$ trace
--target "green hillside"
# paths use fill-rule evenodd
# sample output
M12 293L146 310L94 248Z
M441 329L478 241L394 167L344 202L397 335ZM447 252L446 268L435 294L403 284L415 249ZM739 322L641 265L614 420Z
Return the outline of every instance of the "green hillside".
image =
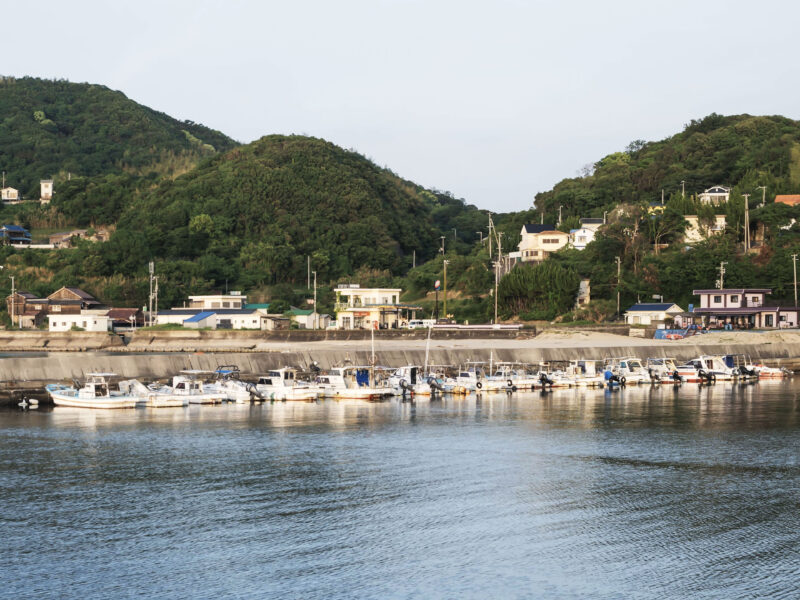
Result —
M173 260L192 260L206 266L205 276L216 281L237 281L252 285L305 279L308 255L319 278L332 279L350 274L362 267L401 273L410 267L414 253L420 262L437 254L441 236L455 222L463 223L462 238L469 241L478 236L472 223L464 220L467 213L483 219L480 212L448 197L437 195L382 169L355 152L344 150L324 140L301 136L272 135L222 154L175 180L165 181L136 200L119 220L117 236L141 239L152 256Z
M189 121L182 122L130 100L122 93L99 85L32 78L1 77L0 82L0 164L6 173L6 183L18 189L26 197L39 198L39 180L57 176L56 194L67 194L59 186L70 173L73 180L98 176L173 176L189 169L202 159L235 146L236 142L219 132Z
M692 120L680 133L659 142L634 141L623 151L611 154L599 160L587 176L561 180L552 190L537 194L535 204L537 211L544 211L547 219L554 219L561 205L565 216L598 217L622 203L654 202L660 200L662 188L667 198L681 192L683 180L687 197L717 184L733 187L758 180L767 187L769 196L800 191L800 122L780 116L752 116L748 115L724 116L713 114L699 120Z

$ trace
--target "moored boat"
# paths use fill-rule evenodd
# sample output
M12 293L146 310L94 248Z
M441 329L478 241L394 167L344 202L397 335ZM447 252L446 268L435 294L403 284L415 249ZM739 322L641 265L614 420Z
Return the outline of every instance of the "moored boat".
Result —
M138 397L112 390L109 381L116 374L112 373L88 373L86 382L81 388L51 383L45 386L53 401L56 406L65 406L83 408L106 409L135 408Z

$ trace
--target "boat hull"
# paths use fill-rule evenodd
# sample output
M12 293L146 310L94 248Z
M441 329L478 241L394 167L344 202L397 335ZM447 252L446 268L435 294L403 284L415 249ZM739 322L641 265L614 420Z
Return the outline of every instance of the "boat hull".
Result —
M56 406L62 406L80 408L103 409L118 409L135 408L137 403L137 398L133 397L105 398L81 398L73 395L51 392L51 396L53 401Z

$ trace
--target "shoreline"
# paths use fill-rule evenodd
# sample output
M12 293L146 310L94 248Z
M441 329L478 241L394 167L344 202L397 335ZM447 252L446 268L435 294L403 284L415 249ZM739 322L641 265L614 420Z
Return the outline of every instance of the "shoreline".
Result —
M167 378L184 369L214 370L220 365L238 365L243 375L256 375L275 368L293 366L303 369L316 361L323 370L349 361L353 364L369 364L372 348L370 339L299 341L281 341L239 336L198 336L198 331L192 336L172 336L151 335L133 348L119 344L94 350L66 351L58 347L28 347L29 355L19 349L0 344L0 353L12 353L0 360L0 385L10 386L85 378L87 372L113 372L125 378ZM755 362L800 371L800 332L723 332L696 336L676 341L647 339L600 332L546 330L536 336L516 337L464 337L445 339L432 339L404 337L400 339L375 338L374 349L379 365L392 367L424 363L427 354L429 364L459 365L469 361L507 361L533 363L579 359L601 360L611 357L634 356L642 359L650 357L671 357L683 362L701 355L746 354Z

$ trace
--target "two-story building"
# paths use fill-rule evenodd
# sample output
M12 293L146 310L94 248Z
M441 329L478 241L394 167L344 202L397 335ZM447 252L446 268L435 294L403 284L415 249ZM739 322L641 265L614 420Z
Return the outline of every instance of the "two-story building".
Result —
M7 187L3 187L0 191L0 199L4 202L18 202L20 198L19 191L15 188L9 186Z
M523 262L542 262L552 253L562 249L570 243L570 234L557 230L552 224L524 224L521 231L521 240L518 246L518 255L514 257Z
M189 296L189 304L188 308L194 308L206 310L213 309L242 309L247 303L247 296L238 291L232 291L227 294L205 295L201 295Z
M423 307L400 303L401 288L361 288L359 284L339 285L335 290L336 298L335 310L337 315L337 328L342 329L370 329L397 328L416 318L416 312Z
M798 307L785 306L781 307L766 301L766 297L772 293L772 289L762 288L750 289L706 289L694 290L693 294L700 297L700 305L692 310L693 314L702 316L704 325L711 327L756 328L782 328L798 326Z
M52 199L53 193L53 180L40 180L40 204L49 204Z
M584 250L588 244L594 241L596 230L585 227L580 227L582 228L570 230L569 234L571 246L578 250Z
M724 232L726 225L726 215L715 215L713 222L709 223L701 223L697 215L684 215L686 225L683 238L685 243L690 244L698 243L714 235L720 235Z
M717 185L705 190L700 195L699 193L698 198L701 203L712 204L716 204L727 203L729 200L731 188L720 185Z

